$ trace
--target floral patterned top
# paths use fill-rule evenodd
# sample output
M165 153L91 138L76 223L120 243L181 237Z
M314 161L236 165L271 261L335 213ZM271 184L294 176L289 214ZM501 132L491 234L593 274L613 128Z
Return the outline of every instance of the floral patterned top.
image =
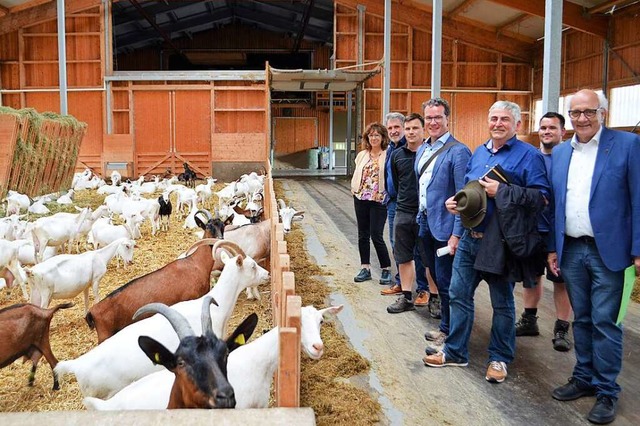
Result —
M384 191L380 191L379 186L380 167L378 161L373 159L369 154L369 158L363 168L362 175L362 179L359 191L355 194L356 198L365 201L369 201L382 202L384 197Z

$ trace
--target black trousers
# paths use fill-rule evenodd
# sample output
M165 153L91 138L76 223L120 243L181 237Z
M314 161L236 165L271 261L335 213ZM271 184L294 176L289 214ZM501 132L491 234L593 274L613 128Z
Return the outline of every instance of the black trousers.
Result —
M358 245L361 264L370 264L370 240L372 241L378 257L381 269L390 267L391 263L387 248L383 238L383 232L387 217L386 206L379 202L358 200L354 195L354 206L356 215L358 230Z

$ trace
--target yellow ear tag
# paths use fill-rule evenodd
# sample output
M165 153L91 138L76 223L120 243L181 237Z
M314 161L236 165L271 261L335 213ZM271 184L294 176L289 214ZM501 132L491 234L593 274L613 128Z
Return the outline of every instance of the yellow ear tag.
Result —
M236 343L240 345L244 345L246 342L243 334L241 334L236 337L235 342Z
M154 356L155 362L159 364L160 362L160 357L159 353L155 353Z

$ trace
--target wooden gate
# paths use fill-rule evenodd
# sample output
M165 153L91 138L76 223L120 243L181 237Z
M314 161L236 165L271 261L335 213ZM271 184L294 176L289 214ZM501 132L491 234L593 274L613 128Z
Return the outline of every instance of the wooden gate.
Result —
M134 143L136 147L135 162L136 175L161 174L168 170L176 174L183 171L183 163L188 163L192 169L196 171L200 177L211 175L211 91L207 90L133 90Z

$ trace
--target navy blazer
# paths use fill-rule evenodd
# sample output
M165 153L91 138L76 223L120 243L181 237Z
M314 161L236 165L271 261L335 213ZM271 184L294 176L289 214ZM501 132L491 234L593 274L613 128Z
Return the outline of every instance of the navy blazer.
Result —
M455 145L436 158L431 179L427 186L427 223L432 234L438 241L448 241L452 234L461 238L463 229L459 215L453 215L445 208L445 201L465 186L464 179L468 162L471 156L471 150L451 135L446 142L455 141ZM418 182L420 177L418 166L419 161L428 144L424 143L418 148L414 168Z
M597 249L606 267L613 271L619 271L633 264L633 257L640 256L640 137L632 133L613 130L603 127L599 141L596 160L592 178L589 206L589 214ZM557 252L559 265L561 263L565 231L566 192L569 166L573 150L569 139L555 147L552 152L551 179L554 198L554 221L551 234L549 252Z

